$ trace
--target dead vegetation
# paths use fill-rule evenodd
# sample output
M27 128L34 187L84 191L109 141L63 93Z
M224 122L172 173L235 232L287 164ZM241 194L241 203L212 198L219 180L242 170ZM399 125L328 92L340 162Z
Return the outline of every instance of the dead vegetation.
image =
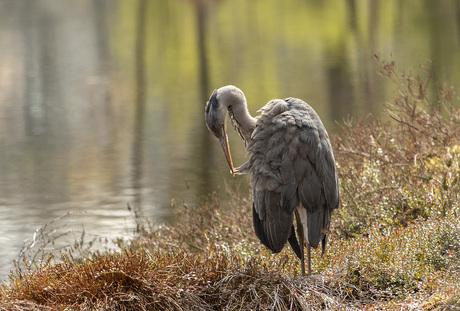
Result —
M390 78L398 88L396 99L386 104L388 120L384 121L371 116L363 120L347 120L342 128L344 134L333 136L333 144L336 148L336 159L339 166L342 195L341 218L337 218L336 228L343 235L365 234L370 225L377 223L385 228L389 226L405 226L416 219L425 219L432 216L447 217L457 217L460 212L459 202L460 188L459 184L460 168L459 162L460 144L460 113L458 107L459 102L453 87L440 84L434 78L430 67L421 66L422 74L402 73L397 72L394 62L382 62L381 75Z
M381 74L393 80L398 90L396 98L387 105L388 119L384 121L371 117L344 122L342 135L332 137L340 178L342 204L335 214L328 250L322 259L318 250L313 252L313 270L319 272L312 277L300 278L299 262L288 247L276 256L263 248L253 234L249 199L229 188L230 198L223 203L215 193L194 203L174 201L178 222L171 224L152 224L132 211L138 223L138 236L130 241L119 241L121 251L74 258L64 251L56 264L52 255L40 254L40 259L33 261L24 258L21 271L11 276L11 282L0 289L0 309L13 310L299 310L459 310L460 266L460 191L458 180L460 173L460 114L454 88L436 82L429 67L423 67L424 75L398 74L393 62L383 62Z

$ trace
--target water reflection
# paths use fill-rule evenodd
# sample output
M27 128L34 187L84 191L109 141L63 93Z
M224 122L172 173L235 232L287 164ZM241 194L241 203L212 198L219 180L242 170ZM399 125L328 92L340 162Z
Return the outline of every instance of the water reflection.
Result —
M171 198L192 199L217 189L224 179L247 190L245 178L231 178L219 145L207 130L203 120L204 105L213 89L226 84L236 84L246 93L252 115L270 99L291 96L302 98L314 106L330 130L338 130L335 121L350 115L380 114L384 103L393 97L394 88L376 74L377 66L372 57L373 50L388 58L391 53L399 66L408 70L417 70L419 64L431 59L439 79L459 86L460 77L460 3L456 1L340 0L311 1L299 0L236 1L188 0L158 1L138 0L28 1L0 0L0 162L0 248L2 252L0 277L4 279L24 239L31 237L36 228L70 211L75 211L71 224L74 228L112 238L129 233L133 227L126 204L139 208L148 216L168 216ZM230 137L235 164L244 162L244 145L232 130Z

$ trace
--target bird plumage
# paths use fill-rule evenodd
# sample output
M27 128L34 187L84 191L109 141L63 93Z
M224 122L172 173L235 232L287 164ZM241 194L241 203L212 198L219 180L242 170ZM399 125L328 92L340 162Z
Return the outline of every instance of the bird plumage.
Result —
M321 241L323 253L325 249L332 211L338 207L339 201L338 181L332 149L327 132L318 115L309 105L300 99L290 98L273 100L260 109L261 114L253 119L247 111L246 100L243 95L244 100L236 100L234 94L242 91L232 86L227 86L214 92L206 109L206 115L208 127L212 109L216 107L230 111L234 125L247 144L247 151L250 156L248 161L234 171L238 174L251 174L251 181L253 197L253 224L256 235L263 244L275 253L280 252L288 241L299 258L304 256L296 238L293 225L295 213L298 213L307 241L315 249ZM219 138L215 131L209 129Z
M275 253L281 251L290 236L296 207L305 209L308 221L304 225L307 241L313 247L317 247L320 241L324 241L323 248L325 247L326 232L329 231L331 211L338 207L339 198L338 185L335 169L335 163L328 135L319 117L311 107L300 99L288 98L284 100L273 100L261 109L261 114L257 119L256 126L246 150L251 156L248 162L236 169L236 173L251 173L254 215L258 218L254 220L256 234L263 243Z

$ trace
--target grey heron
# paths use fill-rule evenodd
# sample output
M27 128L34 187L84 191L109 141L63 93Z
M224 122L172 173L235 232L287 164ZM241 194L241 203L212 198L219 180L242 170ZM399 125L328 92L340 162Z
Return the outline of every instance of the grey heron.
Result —
M218 89L213 92L205 108L205 118L208 129L219 139L232 174L252 174L250 179L253 196L253 226L256 235L261 242L274 253L280 252L288 241L301 262L301 275L305 276L304 246L306 243L308 274L311 274L310 247L317 248L321 242L323 255L326 246L332 211L339 206L339 189L334 157L328 134L318 114L304 101L294 98L278 99L272 100L260 109L261 114L253 118L249 113L244 93L237 87L230 85ZM228 112L234 127L245 142L250 159L241 166L235 169L231 158L227 135L226 120ZM298 240L294 228L294 216L296 220Z

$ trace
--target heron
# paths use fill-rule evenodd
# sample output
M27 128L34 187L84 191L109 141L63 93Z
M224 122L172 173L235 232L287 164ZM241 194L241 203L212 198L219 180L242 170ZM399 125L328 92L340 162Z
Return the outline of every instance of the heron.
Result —
M311 247L317 248L321 242L323 256L326 247L332 213L339 205L339 189L334 157L328 134L320 118L313 108L301 99L294 98L276 99L270 101L259 110L260 115L253 117L249 113L245 94L233 84L214 90L205 107L205 119L208 128L219 140L232 174L250 174L253 199L252 210L254 231L259 241L274 253L279 253L288 241L296 255L301 260L301 275L305 276L304 246L307 250L307 272L311 276ZM234 168L229 147L226 124L227 114L230 116L233 126L245 143L249 160L238 168ZM297 237L294 225L294 217L297 229Z

